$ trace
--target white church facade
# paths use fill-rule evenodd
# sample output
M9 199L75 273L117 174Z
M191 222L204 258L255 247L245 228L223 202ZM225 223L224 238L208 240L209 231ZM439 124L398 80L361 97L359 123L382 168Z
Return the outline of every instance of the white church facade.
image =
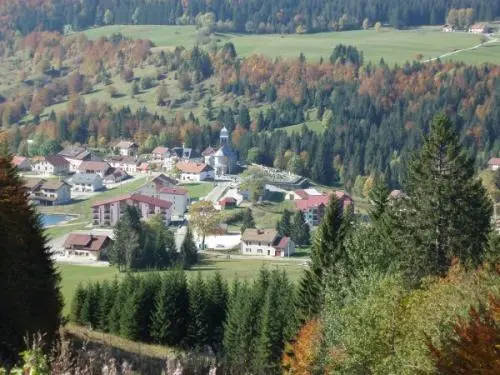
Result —
M235 173L236 170L237 156L236 152L231 148L229 137L229 132L225 126L220 133L220 144L218 150L211 147L208 147L202 154L204 158L205 164L209 165L214 169L216 177L218 176Z

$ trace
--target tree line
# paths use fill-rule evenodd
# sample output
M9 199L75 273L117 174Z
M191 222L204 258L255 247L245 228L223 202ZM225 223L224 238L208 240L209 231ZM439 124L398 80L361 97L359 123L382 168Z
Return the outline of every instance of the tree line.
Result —
M328 1L324 0L316 1L312 4L305 0L278 1L270 3L264 0L248 0L233 4L222 0L207 2L200 0L183 1L179 0L159 0L154 2L145 0L130 0L118 2L108 0L78 1L45 0L42 6L37 2L27 0L17 1L12 0L3 2L0 12L3 21L0 26L26 34L38 28L45 30L79 30L96 25L122 24L207 25L217 28L221 31L231 31L255 33L276 33L313 32L361 28L364 20L388 23L395 27L437 24L443 24L450 8L468 7L473 9L479 20L492 20L499 15L500 9L498 3L492 0L485 1L471 0L464 3L456 0L442 0L438 2L424 1L386 1L376 0L347 2L343 0Z

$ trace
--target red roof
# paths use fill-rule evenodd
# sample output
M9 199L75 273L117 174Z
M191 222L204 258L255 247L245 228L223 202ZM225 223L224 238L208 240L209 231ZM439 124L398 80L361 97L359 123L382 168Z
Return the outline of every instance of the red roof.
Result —
M177 195L184 195L188 194L188 190L183 188L173 187L164 187L159 190L160 193L163 193Z
M22 163L27 160L27 158L20 156L13 156L12 161L12 165L17 166L18 166Z
M335 194L338 200L349 201L349 202L353 202L352 198L347 194L344 192L340 191L336 191Z
M167 153L168 153L169 149L167 147L157 146L152 152L152 154L159 154L163 155Z
M186 173L193 173L198 174L207 171L213 170L213 168L212 167L208 165L203 163L185 162L180 162L176 164L176 166L181 172Z
M488 165L491 166L500 166L500 158L496 158L495 157L491 158L488 162Z
M72 246L76 246L83 247L84 250L93 251L101 251L106 244L109 240L109 237L105 235L80 234L75 233L71 233L66 240L64 244L64 248L71 248Z
M306 191L302 190L296 190L295 193L303 199L307 199L308 195L309 196Z
M321 205L327 205L330 199L329 195L323 194L325 195L308 196L307 199L299 200L295 201L296 207L297 209L302 211L317 207Z
M172 202L167 201L157 198L134 193L135 194L129 194L120 196L106 200L100 201L93 204L92 207L97 207L102 205L114 203L126 200L130 200L138 202L145 203L157 206L161 208L167 209L172 206Z
M237 200L235 198L231 197L225 197L219 201L219 204L223 205L230 204L236 204L237 202Z
M282 237L278 244L275 247L278 249L285 249L289 246L288 245L290 239L287 237Z

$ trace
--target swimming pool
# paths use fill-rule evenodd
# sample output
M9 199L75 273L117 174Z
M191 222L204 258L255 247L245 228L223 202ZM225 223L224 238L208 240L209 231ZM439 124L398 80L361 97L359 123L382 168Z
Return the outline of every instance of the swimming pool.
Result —
M74 218L74 216L59 214L41 214L41 222L43 227L51 226L56 225L62 222L68 221Z

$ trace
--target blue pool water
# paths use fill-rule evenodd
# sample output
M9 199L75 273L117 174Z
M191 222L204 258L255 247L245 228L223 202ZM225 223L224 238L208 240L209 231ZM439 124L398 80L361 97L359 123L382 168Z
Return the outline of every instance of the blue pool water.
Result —
M59 214L42 214L41 217L41 222L43 227L54 225L56 225L64 221L67 221L73 218L72 216Z

